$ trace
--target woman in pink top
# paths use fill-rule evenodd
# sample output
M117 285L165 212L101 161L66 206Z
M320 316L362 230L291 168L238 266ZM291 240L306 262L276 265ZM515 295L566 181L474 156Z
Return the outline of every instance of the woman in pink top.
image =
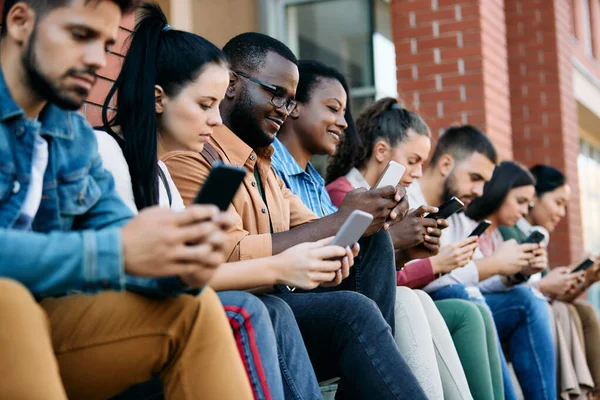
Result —
M495 343L493 323L486 312L472 309L473 305L461 300L443 300L434 303L423 291L411 289L422 288L442 274L464 265L471 259L475 246L474 242L465 252L443 251L438 255L422 245L404 250L397 250L397 265L406 263L403 269L397 272L397 320L402 321L399 317L403 304L415 292L423 304L427 318L434 320L436 315L441 314L447 326L446 333L441 332L435 321L429 321L433 337L444 336L449 330L461 360L472 395L477 399L503 399L498 349ZM327 169L327 190L334 205L339 206L347 193L358 188L370 188L374 186L389 162L394 161L406 166L406 170L399 183L407 188L422 176L423 164L428 159L431 146L431 137L429 129L419 115L404 108L394 98L384 98L367 107L356 121L360 144L344 137ZM486 333L483 339L476 334L458 329L456 322L471 312L483 316L469 321L469 327ZM453 398L444 391L445 398ZM443 376L444 390L446 381ZM389 232L394 237L393 229Z

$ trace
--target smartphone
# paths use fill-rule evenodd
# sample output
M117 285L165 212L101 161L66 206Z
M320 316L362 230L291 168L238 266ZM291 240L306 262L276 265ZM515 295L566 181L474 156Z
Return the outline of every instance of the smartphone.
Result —
M222 211L226 211L242 183L247 171L242 167L227 165L222 162L215 162L206 180L194 200L194 204L211 204L215 205Z
M359 210L354 210L341 227L330 244L343 247L351 247L359 240L370 225L373 219L372 215Z
M471 233L468 237L479 236L484 233L487 228L492 224L489 220L482 220L477 226Z
M527 237L523 243L530 244L538 244L544 240L545 236L542 232L535 230Z
M440 219L446 219L455 213L463 209L465 204L457 198L453 197L445 203L440 206L437 213L428 214L425 218Z
M394 161L390 161L381 175L377 183L375 184L374 189L378 189L383 187L390 186L396 187L402 178L406 170L404 166Z
M594 265L594 260L590 259L592 258L587 258L574 269L570 272L572 273L576 273L587 270L589 268Z

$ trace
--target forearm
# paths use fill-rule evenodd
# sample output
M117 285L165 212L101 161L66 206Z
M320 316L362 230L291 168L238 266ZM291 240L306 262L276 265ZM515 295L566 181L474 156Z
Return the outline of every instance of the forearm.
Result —
M264 287L271 287L278 283L278 279L275 259L273 256L264 258L228 263L221 265L217 270L208 284L216 291L231 290L254 290L260 288L262 292L266 291Z
M345 220L345 218L338 212L331 215L311 222L294 228L286 232L276 233L272 235L272 254L278 254L298 244L309 242L314 242L335 235Z
M493 257L489 257L481 259L475 261L479 274L479 281L483 281L495 275L498 275L499 268L497 260Z
M0 229L0 275L19 281L37 296L44 297L59 294L72 290L91 291L112 289L117 290L123 289L125 280L120 229L114 228L97 231L83 231L40 233Z

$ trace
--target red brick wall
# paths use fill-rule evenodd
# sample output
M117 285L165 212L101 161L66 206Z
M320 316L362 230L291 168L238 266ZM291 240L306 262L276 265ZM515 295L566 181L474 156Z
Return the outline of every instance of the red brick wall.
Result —
M121 24L118 35L118 39L112 51L108 56L108 65L99 71L97 82L81 110L84 114L90 123L94 126L101 124L101 108L112 84L118 75L126 50L124 45L127 38L133 29L134 25L133 13L124 15Z
M101 124L101 107L110 88L112 83L116 78L119 72L123 57L125 53L124 44L125 40L134 27L134 14L130 13L123 16L118 35L118 40L110 54L108 54L108 65L99 72L99 76L96 85L90 94L87 101L81 109L82 112L93 126ZM4 5L4 0L0 0L0 10L2 10Z
M513 145L515 159L529 166L539 163L550 164L564 171L573 190L573 198L569 206L569 213L553 235L550 248L550 259L553 264L564 265L581 256L582 238L578 182L577 157L579 150L576 103L573 95L570 41L572 29L571 5L569 0L549 0L544 2L524 0L505 0L509 63Z
M435 136L450 125L468 123L478 126L486 132L499 149L502 157L509 159L512 155L512 145L510 133L510 120L504 20L501 0L394 0L391 5L393 32L397 57L399 95L410 105L418 109L430 126Z

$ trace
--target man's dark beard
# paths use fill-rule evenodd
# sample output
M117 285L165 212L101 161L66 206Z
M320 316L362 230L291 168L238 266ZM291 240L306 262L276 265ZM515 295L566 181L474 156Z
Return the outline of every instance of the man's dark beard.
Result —
M61 93L61 89L56 86L42 74L39 64L34 51L37 29L34 29L26 49L22 58L23 67L25 71L28 84L31 89L42 99L54 104L59 107L68 110L77 110L81 107L83 100L76 100L65 93ZM70 69L65 73L65 77L76 73L89 75L95 78L96 74L95 70L87 69L79 71L74 69ZM83 89L76 88L83 99L87 96L88 92Z
M454 182L452 173L444 180L443 185L442 200L442 204L446 202L452 198L454 196L456 196L455 189L454 191L452 183Z
M256 120L252 113L254 106L248 96L245 89L241 89L238 97L230 109L230 114L226 125L241 139L249 146L253 149L269 146L273 142L274 138L269 134L263 131L260 125L260 122Z

